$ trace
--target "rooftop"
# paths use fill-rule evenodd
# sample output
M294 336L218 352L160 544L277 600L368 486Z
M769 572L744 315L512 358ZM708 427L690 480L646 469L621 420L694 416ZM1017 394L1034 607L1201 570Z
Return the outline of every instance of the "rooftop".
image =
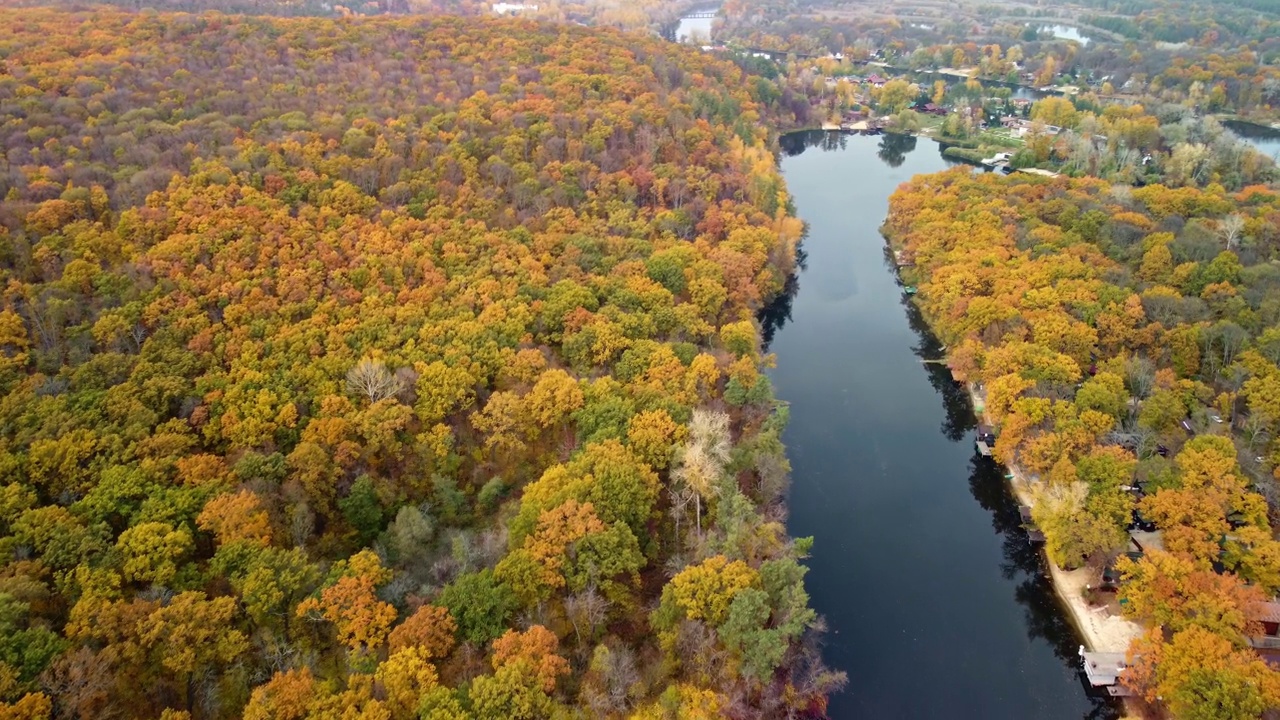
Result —
M1162 532L1158 530L1151 532L1145 532L1135 531L1130 533L1131 538L1143 552L1154 549L1164 551Z
M1259 622L1280 623L1280 603L1274 602L1263 602L1253 607L1249 618Z
M1090 684L1096 687L1112 685L1118 682L1120 675L1127 666L1125 662L1126 657L1125 653L1117 652L1088 652L1081 646L1079 653L1082 658L1082 665Z

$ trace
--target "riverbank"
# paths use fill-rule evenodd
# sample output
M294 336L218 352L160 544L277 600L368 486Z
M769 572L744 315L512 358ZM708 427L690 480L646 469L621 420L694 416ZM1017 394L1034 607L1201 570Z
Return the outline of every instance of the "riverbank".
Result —
M1086 649L1093 652L1126 653L1132 641L1141 636L1144 631L1141 625L1118 615L1111 614L1106 606L1093 607L1084 596L1095 580L1095 571L1086 566L1073 570L1066 570L1053 561L1046 553L1040 553L1049 570L1050 581L1055 593L1067 611L1072 624ZM1016 464L1007 464L1007 485L1020 505L1034 506L1033 486L1035 482ZM966 383L975 414L981 419L984 414L985 399L972 383ZM1136 698L1124 697L1123 702L1127 714L1140 716L1144 708Z

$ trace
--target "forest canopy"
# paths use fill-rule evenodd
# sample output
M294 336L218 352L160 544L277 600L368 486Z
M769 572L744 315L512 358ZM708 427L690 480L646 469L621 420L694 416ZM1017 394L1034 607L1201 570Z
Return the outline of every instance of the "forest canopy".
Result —
M1275 261L1280 244L1280 193L1260 185L1229 193L1217 184L1202 189L1115 185L1096 179L1027 179L957 169L907 182L893 197L885 231L897 250L913 262L919 307L948 350L948 362L956 379L974 384L985 401L984 417L997 431L993 454L1029 475L1034 523L1044 532L1048 557L1066 569L1093 563L1097 569L1127 552L1134 518L1160 539L1146 541L1140 557L1119 559L1121 608L1147 630L1133 645L1123 682L1150 702L1162 701L1175 717L1251 718L1280 705L1280 673L1251 650L1251 639L1263 636L1261 603L1280 592L1280 546L1273 529L1280 514L1275 468L1280 467L1280 276Z
M734 65L652 38L522 21L463 19L277 19L96 10L0 9L0 198L0 700L14 717L371 718L687 717L820 715L840 676L825 670L807 638L816 624L803 583L808 542L786 538L781 501L789 470L780 440L787 412L773 400L754 312L782 289L801 236L745 77Z

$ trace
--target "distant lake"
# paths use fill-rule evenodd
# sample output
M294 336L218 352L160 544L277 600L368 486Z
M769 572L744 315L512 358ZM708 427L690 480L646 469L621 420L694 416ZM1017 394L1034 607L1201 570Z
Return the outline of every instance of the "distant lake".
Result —
M1280 155L1280 130L1269 128L1254 124L1229 120L1222 123L1229 130L1264 154L1274 158Z
M1086 35L1082 34L1078 28L1072 26L1058 25L1040 25L1037 29L1041 32L1049 32L1057 39L1073 40L1085 45L1091 43L1091 38Z
M676 25L673 37L674 41L683 43L695 38L704 43L710 43L714 17L700 17L706 15L715 15L720 9L719 3L692 8Z

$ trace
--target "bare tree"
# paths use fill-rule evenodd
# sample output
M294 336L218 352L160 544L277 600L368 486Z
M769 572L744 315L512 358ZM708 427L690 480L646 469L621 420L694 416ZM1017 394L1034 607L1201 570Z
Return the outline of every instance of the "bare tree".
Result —
M1155 376L1155 367L1149 359L1141 356L1133 356L1126 361L1125 368L1125 383L1131 395L1141 400L1147 398L1154 386Z
M710 498L718 494L719 485L730 456L731 440L728 414L702 409L695 409L689 425L689 441L677 451L672 476L684 488L692 491L698 530L701 535L701 505L703 498Z
M1245 225L1245 219L1240 213L1231 213L1218 222L1218 233L1228 250L1234 250L1239 241Z
M1132 201L1132 187L1126 184L1114 184L1110 190L1111 197L1117 202L1123 205L1129 205Z
M608 602L593 586L586 588L583 592L571 595L564 600L564 607L565 613L573 627L578 644L582 645L584 630L588 640L593 639L597 631L604 621L608 610Z
M366 396L372 402L377 402L397 394L401 389L401 379L392 374L381 361L365 358L349 371L346 378L348 391Z
M601 644L593 651L589 666L589 680L583 685L581 697L595 717L609 717L623 715L630 709L641 686L641 677L634 654L625 644Z
M1262 413L1255 412L1248 415L1243 424L1242 431L1243 436L1247 443L1248 448L1252 453L1259 446L1266 444L1270 438L1270 429L1272 425L1272 421Z

